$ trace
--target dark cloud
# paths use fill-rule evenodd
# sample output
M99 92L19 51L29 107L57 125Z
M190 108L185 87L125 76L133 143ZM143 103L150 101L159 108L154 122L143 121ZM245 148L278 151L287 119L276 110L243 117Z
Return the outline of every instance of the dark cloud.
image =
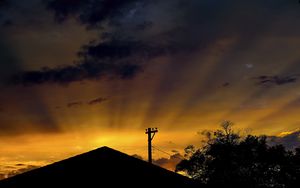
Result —
M82 105L84 103L80 102L71 102L67 104L68 109L69 108L78 107Z
M156 57L165 53L165 49L167 49L167 47L162 47L162 45L147 44L141 41L127 40L123 40L113 39L111 40L97 43L97 44L92 43L88 45L84 46L81 52L79 52L79 56L84 58L84 60L89 59L94 59L92 60L101 59L108 59L113 60L118 59L122 59L130 57L144 57L149 58Z
M54 0L49 2L47 6L49 10L54 11L56 20L61 22L67 19L68 17L73 16L82 23L87 25L89 27L95 27L100 26L101 28L103 22L108 21L111 25L114 21L118 21L117 17L124 16L124 9L137 2L142 2L139 0L102 0L98 1L92 0L72 0L74 1L66 0Z
M18 84L23 84L27 86L30 85L34 84L51 83L57 83L66 84L72 81L77 81L81 80L86 77L86 72L78 66L67 66L63 67L59 67L50 69L51 68L44 68L40 70L34 71L30 71L22 72L13 76L12 81L13 83Z
M8 0L0 0L0 19L4 16L2 14L3 10L7 9L9 6L10 5ZM1 25L3 25L6 26L4 24L5 22Z
M3 27L8 27L13 25L14 24L13 21L8 19L9 20L5 20L2 24Z
M35 71L29 71L21 72L13 76L12 81L15 84L31 85L35 84L52 83L67 84L71 82L86 80L95 80L107 77L126 79L131 78L139 71L141 71L141 67L140 63L144 61L137 57L143 56L143 58L150 58L158 56L162 53L159 48L144 45L138 42L128 41L116 42L118 41L111 42L113 41L94 45L84 46L81 52L79 52L80 60L75 64L68 66L52 68L45 68Z
M229 82L226 82L222 84L223 87L227 87L231 85L230 84Z
M298 147L300 147L300 130L298 130L287 134L280 137L276 136L268 136L268 141L270 145L272 145L281 144L287 148L287 149L292 150Z
M50 1L47 6L47 8L54 11L55 12L55 16L58 21L63 21L68 17L71 15L78 14L78 12L82 7L82 6L86 4L86 2L92 2L88 0L87 1L83 0L72 0L74 1L66 0L53 0L55 1Z
M27 166L25 164L19 163L14 166Z
M8 5L8 1L6 0L0 0L0 8L5 6Z
M106 98L100 97L95 99L94 99L88 102L89 105L94 105L104 103L102 102L109 100Z
M69 66L53 68L48 68L35 71L27 71L16 74L12 77L11 82L15 84L20 84L28 86L39 84L50 83L55 83L64 85L68 84L72 82L86 80L95 80L100 79L106 77L119 77L123 79L130 78L141 68L137 65L132 64L128 63L125 63L119 66L118 63L111 62L105 61L98 61L96 62L86 61L82 63L78 64L74 64L73 66Z
M175 154L169 156L171 157L167 158L163 158L155 159L153 160L153 164L157 165L163 168L165 168L172 171L175 171L176 166L180 161L184 159L184 158L178 151L174 150L171 151L175 153ZM141 160L145 160L140 155L135 154L131 156Z
M142 156L135 154L131 156L141 160L144 160Z
M177 164L183 159L185 158L180 154L178 153L175 154L170 156L170 158L162 158L155 160L153 160L153 163L164 168L168 169L172 171L174 171Z
M292 21L286 25L282 25L275 30L267 32L274 21L278 19L277 15L284 15L299 8L297 2L284 0L272 1L268 0L262 1L258 0L246 1L230 0L226 1L218 0L192 0L188 1L178 0L153 1L145 0L72 0L52 0L47 2L47 8L54 13L56 19L60 22L72 18L88 28L99 32L100 38L83 46L79 52L79 59L76 64L63 67L49 68L45 70L29 71L22 72L14 77L14 83L27 85L49 83L70 83L76 81L101 79L105 77L116 77L121 79L134 77L137 73L143 70L145 63L156 57L163 56L177 56L184 53L187 57L192 53L198 52L217 40L224 38L237 38L240 44L236 48L241 50L251 43L255 42L257 38L266 33L270 36L287 35L298 35L300 27ZM280 84L286 81L272 79L272 83Z
M78 52L79 60L72 65L68 66L52 68L45 67L40 70L21 72L13 76L12 81L15 84L22 84L28 86L38 84L51 83L66 84L77 81L88 80L98 80L107 77L111 78L129 79L136 75L139 72L143 70L142 67L143 63L153 58L178 51L175 47L169 46L164 46L161 44L148 43L134 40L119 40L113 39L111 40L97 43L93 42L83 46L80 52Z
M276 75L272 76L261 76L254 78L257 80L257 84L259 85L266 86L279 85L283 85L287 84L294 83L297 81L298 77L298 75L288 76L281 76Z

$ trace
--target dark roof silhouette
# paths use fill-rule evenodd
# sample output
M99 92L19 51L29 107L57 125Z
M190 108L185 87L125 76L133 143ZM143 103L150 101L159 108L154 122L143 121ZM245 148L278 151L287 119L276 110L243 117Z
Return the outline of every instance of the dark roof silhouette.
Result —
M140 187L166 187L179 188L200 187L195 182L188 178L149 163L112 149L107 147L103 147L98 149L63 160L41 168L37 169L0 181L0 188L13 188L24 187L28 188L59 187L65 188L72 187L83 187L87 188L92 187Z

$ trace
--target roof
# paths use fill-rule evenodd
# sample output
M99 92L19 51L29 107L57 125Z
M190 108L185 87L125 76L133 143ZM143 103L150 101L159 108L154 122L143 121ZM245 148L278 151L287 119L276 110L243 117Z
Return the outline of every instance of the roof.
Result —
M0 181L0 188L9 188L28 187L32 188L49 187L100 187L121 187L158 187L187 188L196 186L194 181L188 178L149 163L120 152L107 147L103 147L98 149L63 160L44 167L39 168L13 177Z

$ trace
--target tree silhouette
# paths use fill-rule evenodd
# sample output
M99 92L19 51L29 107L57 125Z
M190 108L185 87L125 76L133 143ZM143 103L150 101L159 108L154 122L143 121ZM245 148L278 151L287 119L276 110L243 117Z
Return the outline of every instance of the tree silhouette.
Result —
M207 138L205 144L202 148L198 149L191 145L185 149L185 159L180 162L176 167L176 171L182 171L191 177L213 187L237 187L266 188L270 187L277 188L293 188L300 184L300 148L298 148L294 151L289 151L282 145L269 146L267 143L267 136L260 136L248 135L243 137L237 133L234 132L232 128L233 123L229 121L226 121L221 125L223 129L212 132L207 131L203 133Z

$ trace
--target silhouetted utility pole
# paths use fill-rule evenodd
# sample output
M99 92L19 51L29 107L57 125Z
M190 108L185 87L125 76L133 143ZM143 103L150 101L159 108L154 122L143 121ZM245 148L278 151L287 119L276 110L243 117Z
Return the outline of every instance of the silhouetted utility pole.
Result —
M148 128L145 133L148 134L148 159L149 163L152 163L152 143L151 143L154 137L155 133L159 132L158 131L158 129L156 128Z

